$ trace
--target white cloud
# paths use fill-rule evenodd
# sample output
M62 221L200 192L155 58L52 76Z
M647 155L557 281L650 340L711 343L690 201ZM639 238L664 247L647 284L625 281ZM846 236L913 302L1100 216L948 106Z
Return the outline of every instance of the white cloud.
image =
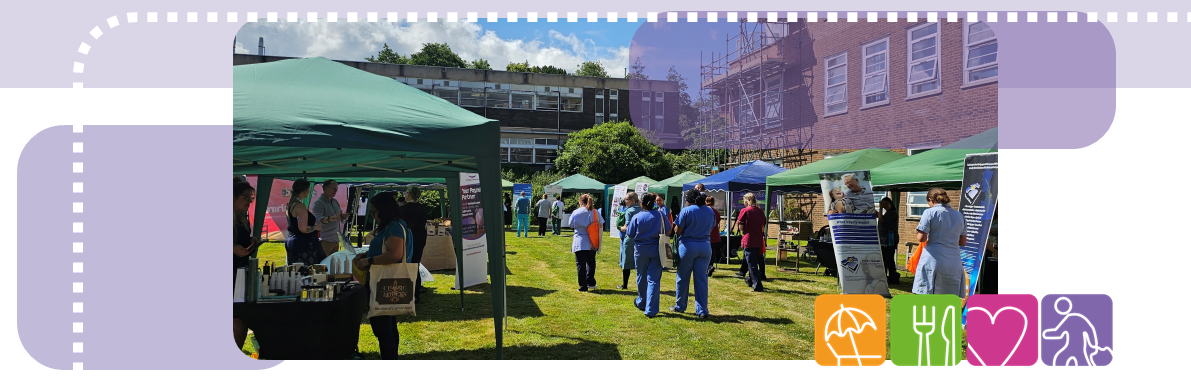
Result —
M336 23L278 22L274 23L259 23L241 30L239 35L254 40L259 36L265 36L270 55L296 56L322 56L339 60L362 60L377 53L386 42L396 53L407 55L419 51L424 43L446 43L466 61L480 58L488 60L493 69L502 69L510 62L528 62L532 65L550 65L573 71L584 61L591 60L600 61L612 77L621 77L629 62L628 46L599 46L591 39L580 38L573 33L566 34L550 29L546 36L537 35L529 40L504 38L491 30L484 30L480 24L464 22L429 22L398 23L380 22Z
M236 41L234 49L236 54L250 54L249 50L244 47L243 43Z

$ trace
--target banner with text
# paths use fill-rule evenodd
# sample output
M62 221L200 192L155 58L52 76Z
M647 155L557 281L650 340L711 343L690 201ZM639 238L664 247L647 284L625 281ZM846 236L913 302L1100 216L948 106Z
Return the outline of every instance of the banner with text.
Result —
M759 205L763 205L765 202L765 191L761 190L757 191L752 191L744 190L746 191L735 192L731 192L732 200L732 207L735 213L736 212L744 209L743 198L746 193L753 193L756 197Z
M825 201L829 206L828 222L830 227L840 287L843 294L875 294L890 297L880 245L878 240L877 217L871 209L875 208L868 171L820 173L821 185Z
M618 185L614 187L612 199L610 206L611 210L610 215L609 228L610 236L614 238L620 238L620 232L616 226L616 220L621 210L620 204L627 194L628 187L624 185Z
M981 267L986 250L988 237L996 207L998 198L997 184L998 180L998 153L966 155L959 208L965 219L965 231L966 243L961 249L961 261L969 279L968 286L969 296L976 293L976 286L981 273Z
M262 239L276 241L284 241L289 233L285 231L287 224L285 207L288 202L293 182L289 180L273 179L266 215L262 227ZM248 175L246 178L248 183L254 188L259 188L257 175ZM250 206L248 212L250 219L255 212L256 202L255 200ZM258 193L257 198L261 197Z
M562 191L562 187L558 185L544 185L544 191L549 197L553 199L557 199L561 198Z
M462 287L468 287L488 282L487 269L487 241L485 234L484 212L481 201L481 189L478 173L466 173L460 173L460 180L459 185L461 193L461 227L463 260L462 265L456 267L456 276L454 289L459 289L462 280Z

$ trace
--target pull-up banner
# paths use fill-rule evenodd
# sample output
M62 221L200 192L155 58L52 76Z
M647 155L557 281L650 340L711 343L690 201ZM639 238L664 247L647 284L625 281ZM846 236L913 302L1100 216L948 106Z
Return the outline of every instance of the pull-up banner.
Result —
M455 289L462 287L468 287L488 282L487 267L487 240L485 236L485 225L481 199L481 189L478 173L460 173L460 180L459 185L461 193L461 226L463 262L462 266L457 266Z
M890 297L881 250L878 238L877 220L869 175L869 171L861 171L820 173L822 191L829 210L827 216L830 227L840 287L843 294L875 294Z
M981 273L981 265L986 249L986 245L994 213L997 205L998 157L997 153L967 155L965 160L962 191L959 210L964 215L966 244L961 249L961 262L969 278L968 287L969 295L976 293L976 286Z
M609 225L612 225L609 227L610 237L616 238L620 238L620 231L615 225L616 220L621 210L620 204L627 194L627 186L623 185L618 185L614 187L612 201L609 206L611 209Z

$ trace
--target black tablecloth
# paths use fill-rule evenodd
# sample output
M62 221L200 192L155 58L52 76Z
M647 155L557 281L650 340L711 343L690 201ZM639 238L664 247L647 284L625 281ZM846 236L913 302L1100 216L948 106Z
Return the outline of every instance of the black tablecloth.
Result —
M259 358L271 360L308 360L351 359L358 343L360 326L368 306L367 286L358 286L354 289L341 292L338 300L328 302L233 303L233 317L240 319L254 334L260 346Z

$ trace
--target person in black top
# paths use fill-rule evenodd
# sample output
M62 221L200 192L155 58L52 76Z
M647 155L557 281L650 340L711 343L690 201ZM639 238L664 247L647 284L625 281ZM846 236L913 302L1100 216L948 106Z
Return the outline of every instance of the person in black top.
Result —
M896 253L898 246L899 239L897 209L889 197L885 197L879 202L878 219L878 223L879 239L882 251L882 255L887 276L887 283L892 284L897 284L900 279L900 275L897 271L896 258Z
M289 202L287 206L287 230L289 234L285 242L288 264L303 263L307 268L321 262L325 256L315 225L315 217L308 209L303 200L307 198L310 193L311 183L305 179L298 179L293 183Z
M245 182L240 181L234 183L234 198L233 202L234 218L233 272L241 268L247 268L250 256L255 253L259 240L252 236L252 231L247 212L249 207L254 200L255 190L251 185ZM243 322L238 319L234 318L233 323L234 336L237 349L241 349L247 336L247 329Z
M427 240L427 232L426 228L427 216L427 208L419 202L421 189L417 187L411 187L406 193L406 204L400 207L400 215L412 232L413 236L414 246L410 261L413 263L420 263ZM417 293L415 293L415 301L421 295L417 295L427 290L421 286L422 282L420 273L416 283L417 289Z

